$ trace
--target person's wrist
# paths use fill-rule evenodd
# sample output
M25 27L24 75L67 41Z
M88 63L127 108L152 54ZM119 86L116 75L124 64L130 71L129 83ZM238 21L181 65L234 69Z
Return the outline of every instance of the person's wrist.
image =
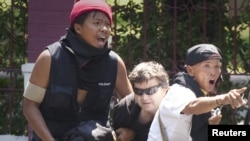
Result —
M217 106L220 106L220 102L219 104L217 97L215 101Z
M218 108L218 106L222 106L223 104L220 99L219 96L216 96L215 98L215 102L217 106Z

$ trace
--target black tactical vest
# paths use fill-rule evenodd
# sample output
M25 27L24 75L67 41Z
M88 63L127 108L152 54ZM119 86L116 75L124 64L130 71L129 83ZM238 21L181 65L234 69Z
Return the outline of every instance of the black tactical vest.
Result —
M55 138L61 138L64 134L64 133L77 126L80 121L91 119L102 121L107 121L108 114L109 110L109 105L110 99L113 94L115 83L117 71L117 58L116 54L111 50L109 54L105 59L100 67L102 73L103 73L99 83L94 86L88 93L84 105L80 108L77 104L78 73L77 65L73 54L59 42L55 42L55 43L48 46L47 48L51 54L51 66L49 82L44 99L40 106L41 112L50 131ZM80 109L82 113L79 114Z

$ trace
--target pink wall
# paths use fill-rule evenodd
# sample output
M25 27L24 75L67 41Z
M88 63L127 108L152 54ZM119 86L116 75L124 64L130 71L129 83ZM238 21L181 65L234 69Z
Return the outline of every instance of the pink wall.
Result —
M29 0L28 11L28 52L27 50L28 56L28 62L31 63L35 62L36 59L45 46L50 44L54 42L60 38L60 37L66 33L66 28L69 27L69 15L73 4L73 0Z

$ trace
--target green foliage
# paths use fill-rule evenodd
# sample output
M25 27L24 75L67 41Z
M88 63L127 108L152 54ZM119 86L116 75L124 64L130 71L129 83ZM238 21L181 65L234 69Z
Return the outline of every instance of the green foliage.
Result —
M21 64L25 63L26 56L27 56L26 52L27 40L27 23L27 4L26 6L27 1L21 0L19 0L14 2L13 9L12 11L10 5L8 5L7 1L3 2L2 5L6 5L6 7L0 9L3 12L0 12L0 16L1 18L6 20L8 22L0 22L0 27L4 27L0 29L0 67L15 67L19 68ZM14 62L10 62L10 60L12 61Z
M22 102L23 84L24 80L20 72L21 67L26 61L27 53L26 55L27 39L27 0L16 0L11 3L13 1L7 0L0 0L0 15L1 19L0 26L0 68L4 68L0 70L0 130L0 134L6 134L23 135L27 133L26 127L27 123L23 116L22 109Z
M25 129L27 125L26 121L24 118L22 111L22 89L18 90L14 90L12 91L6 90L7 91L2 91L0 95L0 121L0 134L6 134L11 133L17 135L24 135L27 131L23 129ZM13 77L15 78L11 80L15 82L10 82L10 79L6 77L0 79L0 84L1 88L8 88L8 85L11 83L15 83L13 84L15 88L22 88L23 86L23 80L20 74L16 76Z
M245 6L245 11L240 13L237 17L228 17L230 11L234 10L228 8L228 4L229 0L217 1L215 0L207 1L207 6L205 10L203 7L203 1L190 0L193 2L187 1L177 1L177 9L174 8L174 1L157 0L140 2L129 0L127 4L120 5L113 7L113 11L115 11L117 24L114 37L114 46L116 50L123 58L127 64L129 69L142 60L155 60L162 63L167 69L175 72L180 70L178 66L182 64L186 49L195 44L204 42L208 43L212 43L220 47L223 52L224 68L227 71L231 71L230 73L235 73L250 72L250 60L247 62L241 60L247 60L250 54L249 43L246 39L241 37L243 31L249 28L249 6ZM230 58L234 58L237 62L237 67L232 64L236 63ZM173 62L179 63L175 69ZM233 70L238 70L235 72L231 72ZM146 9L144 12L142 8Z

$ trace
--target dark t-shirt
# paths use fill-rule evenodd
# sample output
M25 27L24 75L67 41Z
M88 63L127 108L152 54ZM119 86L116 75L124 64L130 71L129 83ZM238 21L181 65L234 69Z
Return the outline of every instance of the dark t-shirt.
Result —
M138 122L138 119L141 108L139 107L137 103L135 103L135 99L134 94L130 94L124 98L116 105L114 109L113 122L113 126L115 130L121 127L133 129L135 133L135 136L134 141L147 141L147 139L149 131L152 121L146 124L142 124Z

